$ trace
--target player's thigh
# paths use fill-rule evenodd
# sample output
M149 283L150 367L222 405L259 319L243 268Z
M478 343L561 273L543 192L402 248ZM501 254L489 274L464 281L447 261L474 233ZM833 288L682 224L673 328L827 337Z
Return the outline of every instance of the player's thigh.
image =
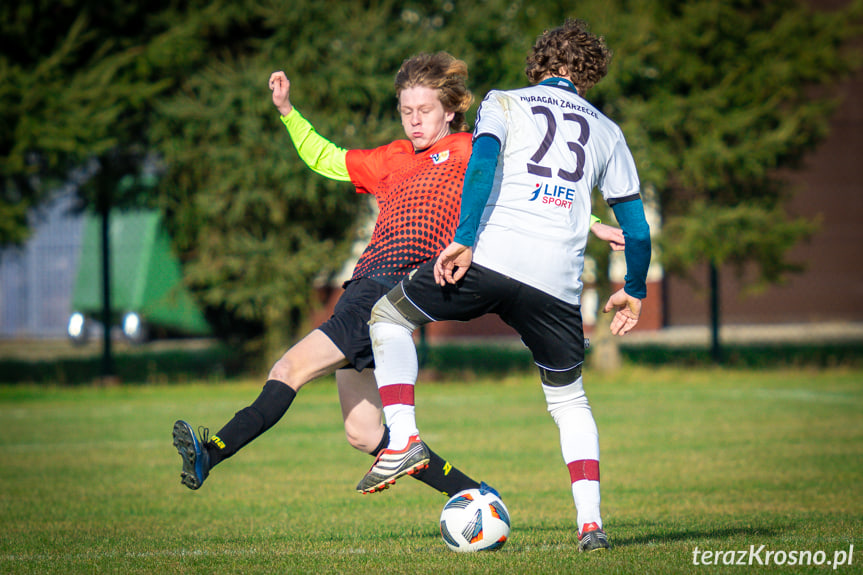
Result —
M452 320L467 321L489 313L497 313L510 297L516 282L496 272L475 264L470 267L464 277L456 284L438 285L434 278L433 261L420 267L393 290L402 289L406 299L426 317L427 321L415 321L420 319L415 313L410 317L418 325L432 321Z
M331 373L347 363L344 354L323 331L315 329L289 349L272 367L269 374L269 378L284 382L294 389L297 390L309 381Z
M373 450L379 443L383 435L382 408L381 401L373 370L369 368L359 372L353 369L340 369L336 371L336 379L344 424L346 436L350 444L356 448L366 452Z
M532 354L535 362L538 366L554 370L565 370L580 365L584 360L584 336L580 306L565 302L532 287L524 285L512 305L502 317L509 324L514 327Z

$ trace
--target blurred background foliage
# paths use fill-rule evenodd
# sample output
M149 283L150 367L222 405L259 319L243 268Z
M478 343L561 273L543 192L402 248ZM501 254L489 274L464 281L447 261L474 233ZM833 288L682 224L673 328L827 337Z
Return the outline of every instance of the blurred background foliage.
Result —
M393 77L403 59L421 51L446 50L469 63L471 86L479 102L488 89L524 86L524 58L537 35L571 17L586 18L594 32L605 36L615 54L608 76L586 97L622 126L636 158L645 188L660 207L663 223L658 245L666 270L685 276L697 263L756 265L758 282L776 282L797 267L785 257L791 247L814 232L818 222L789 215L784 208L791 191L779 176L779 169L796 167L805 153L824 138L835 103L829 88L858 67L863 0L854 0L838 11L817 12L801 0L632 0L602 0L534 2L497 0L401 2L386 0L355 2L292 0L130 3L113 0L44 0L0 5L0 244L19 243L27 239L27 210L43 201L57 185L77 176L82 205L159 207L182 261L187 281L219 334L272 357L305 327L315 282L332 277L342 266L373 208L347 184L332 182L314 174L299 160L271 102L267 81L272 70L285 70L291 80L292 100L322 135L344 148L372 148L403 136L395 109ZM159 174L156 191L134 186L119 193L119 180L144 173Z

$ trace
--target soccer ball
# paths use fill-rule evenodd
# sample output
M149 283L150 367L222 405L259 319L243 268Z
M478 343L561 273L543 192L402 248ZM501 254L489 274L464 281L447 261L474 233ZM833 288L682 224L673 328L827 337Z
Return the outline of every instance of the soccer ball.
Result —
M445 505L441 513L440 526L442 538L449 549L456 552L468 552L494 550L500 549L506 542L510 532L510 519L508 510L501 499L491 491L476 489L468 489L455 494Z

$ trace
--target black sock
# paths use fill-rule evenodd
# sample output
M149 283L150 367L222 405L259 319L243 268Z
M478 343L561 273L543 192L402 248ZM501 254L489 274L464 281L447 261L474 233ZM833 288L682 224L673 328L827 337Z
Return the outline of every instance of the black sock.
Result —
M278 422L290 406L296 396L296 392L286 384L275 380L268 380L258 398L249 406L239 411L235 415L216 435L212 436L206 446L210 457L210 468L230 457L247 444Z
M481 485L444 460L429 448L430 454L429 466L425 469L413 475L413 477L423 482L447 496L450 496L463 490L473 488L479 488Z
M369 454L376 458L380 452L388 446L390 437L389 432L388 426L384 425L384 432L381 440L376 448Z

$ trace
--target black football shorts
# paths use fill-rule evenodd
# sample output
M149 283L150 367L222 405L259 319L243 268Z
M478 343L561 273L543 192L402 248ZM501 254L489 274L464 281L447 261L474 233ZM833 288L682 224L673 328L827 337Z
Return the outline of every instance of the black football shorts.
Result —
M351 366L358 371L374 366L374 362L368 323L372 308L378 300L387 293L388 287L370 279L362 278L347 284L344 292L336 304L332 316L318 328L333 341L345 356Z
M531 352L537 366L552 370L567 370L580 365L584 359L584 337L580 306L565 302L545 292L507 276L474 263L458 284L441 287L434 280L433 269L434 261L424 265L393 289L402 291L410 302L431 321L453 320L466 321L491 313L499 315L503 321L515 329ZM411 314L415 323L420 314ZM420 324L428 322L419 319Z

